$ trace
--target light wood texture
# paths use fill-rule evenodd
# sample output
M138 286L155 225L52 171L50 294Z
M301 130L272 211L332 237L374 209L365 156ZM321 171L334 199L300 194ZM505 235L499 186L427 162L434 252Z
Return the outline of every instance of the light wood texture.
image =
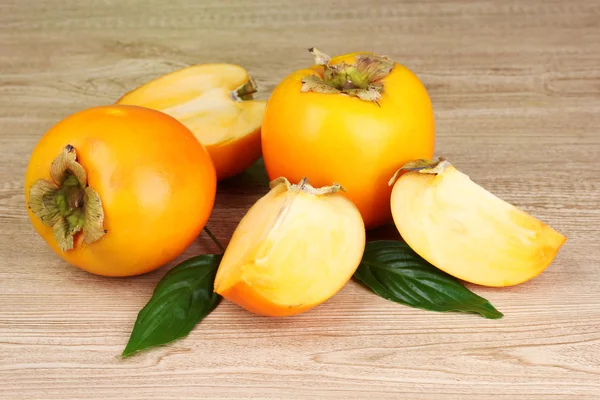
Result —
M367 399L465 400L484 399L531 400L599 399L600 395L600 2L592 0L445 1L267 0L134 0L1 0L0 5L0 313L0 399L135 399L156 398ZM138 312L169 267L132 279L104 279L64 264L32 230L25 211L22 182L28 156L41 135L60 119L82 108L113 102L123 93L159 75L190 64L217 61L240 63L248 68L261 86L263 99L284 75L312 62L306 50L313 45L333 55L360 49L385 53L414 70L427 85L436 110L437 150L482 185L556 228L570 238L553 265L537 279L517 287L497 290L470 286L505 313L504 319L491 321L473 315L427 312L384 301L351 281L334 299L308 313L291 319L260 319L225 301L184 340L123 360L119 358ZM242 214L265 191L246 176L221 185L210 227L226 243ZM217 250L204 235L181 258Z

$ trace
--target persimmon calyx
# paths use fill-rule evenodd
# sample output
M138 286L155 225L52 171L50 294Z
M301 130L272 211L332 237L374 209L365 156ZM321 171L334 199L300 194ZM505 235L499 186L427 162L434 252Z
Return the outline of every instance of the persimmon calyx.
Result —
M231 96L234 101L239 102L253 99L253 94L257 92L258 90L256 83L252 77L249 77L247 82L246 82L231 92Z
M331 184L333 185L316 188L309 184L308 178L304 178L297 184L291 184L287 178L283 177L280 177L270 182L270 188L272 189L280 185L285 185L288 191L300 191L311 195L318 196L336 193L340 191L345 192L347 191L338 183Z
M394 184L403 173L411 171L428 174L434 174L436 175L444 172L448 167L452 166L452 164L442 157L439 157L437 161L422 159L416 160L409 162L396 171L392 178L388 181L388 185L391 186Z
M51 180L40 179L34 183L30 189L30 195L29 206L35 216L41 220L44 225L52 227L54 237L63 252L74 248L74 235L83 230L84 242L90 244L101 238L106 232L103 225L104 219L104 214L100 197L96 191L87 185L87 174L84 168L78 162L75 148L68 144L52 163L50 169Z
M330 57L316 48L312 48L308 50L315 58L316 64L324 67L323 76L311 75L302 79L302 92L334 93L341 93L360 98L362 100L377 103L385 89L381 81L390 74L395 65L394 61L385 56L374 54L366 54L356 55L356 64L348 64L344 62L337 64L330 64Z

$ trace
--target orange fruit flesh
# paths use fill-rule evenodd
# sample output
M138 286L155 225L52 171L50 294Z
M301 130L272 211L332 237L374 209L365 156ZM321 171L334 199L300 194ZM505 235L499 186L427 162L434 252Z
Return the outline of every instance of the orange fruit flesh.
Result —
M148 83L124 95L117 103L142 106L160 111L174 117L186 126L207 149L215 166L219 181L242 172L261 156L260 133L266 102L259 100L242 100L235 97L234 93L251 79L242 67L229 64L203 64L189 67L173 72Z
M392 192L391 205L394 222L403 238L419 255L438 268L460 279L480 285L501 287L514 285L530 280L544 271L554 259L559 249L567 241L565 237L539 220L497 197L472 181L468 176L450 166L438 175L415 172L404 173L395 184Z
M271 316L293 315L306 311L327 300L340 290L354 273L361 259L365 243L364 225L356 207L342 194L313 195L298 191L290 191L283 185L279 185L258 201L243 218L234 233L221 262L215 281L215 291L229 300L256 314Z

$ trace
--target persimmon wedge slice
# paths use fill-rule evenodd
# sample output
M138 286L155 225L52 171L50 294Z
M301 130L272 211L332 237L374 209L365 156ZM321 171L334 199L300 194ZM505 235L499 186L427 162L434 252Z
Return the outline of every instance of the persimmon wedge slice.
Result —
M140 106L157 110L174 117L186 126L207 149L215 166L218 180L222 180L238 174L247 168L259 158L261 153L261 127L267 101L251 99L256 90L256 85L242 66L230 64L200 64L181 69L158 78L124 95L116 103Z
M397 172L389 183L394 185L391 198L391 209L395 225L408 245L423 258L440 269L462 280L481 285L499 287L520 284L537 276L549 266L566 240L564 236L534 217L497 197L474 182L465 174L459 171L446 160L442 159L436 162L422 160L410 163Z
M347 283L360 263L365 248L365 227L358 209L344 194L340 193L338 185L315 189L304 180L292 186L284 177L271 182L272 189L252 206L237 227L221 261L214 284L215 292L253 313L268 316L287 316L304 312L329 299Z

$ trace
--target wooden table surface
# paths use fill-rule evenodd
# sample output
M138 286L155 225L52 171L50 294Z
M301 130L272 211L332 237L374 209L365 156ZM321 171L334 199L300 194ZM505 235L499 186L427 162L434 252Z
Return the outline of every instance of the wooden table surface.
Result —
M445 1L287 0L120 1L112 0L2 0L0 7L0 361L0 399L280 398L285 399L484 399L531 400L600 399L600 3L596 0ZM62 118L83 108L114 102L121 94L152 78L190 64L219 61L243 64L257 78L263 99L286 74L312 62L305 49L312 46L333 54L365 49L387 54L415 71L427 85L436 111L437 154L446 156L478 183L556 228L570 238L551 267L537 279L514 288L497 289L469 286L506 314L502 320L488 320L469 314L427 312L385 301L352 282L330 301L306 314L286 319L257 318L226 301L184 340L124 360L119 358L138 312L170 265L141 277L111 280L85 273L62 262L33 231L24 208L23 177L30 152L43 133ZM220 186L216 206L208 226L226 243L242 214L265 190L249 173ZM180 259L217 250L204 235Z

